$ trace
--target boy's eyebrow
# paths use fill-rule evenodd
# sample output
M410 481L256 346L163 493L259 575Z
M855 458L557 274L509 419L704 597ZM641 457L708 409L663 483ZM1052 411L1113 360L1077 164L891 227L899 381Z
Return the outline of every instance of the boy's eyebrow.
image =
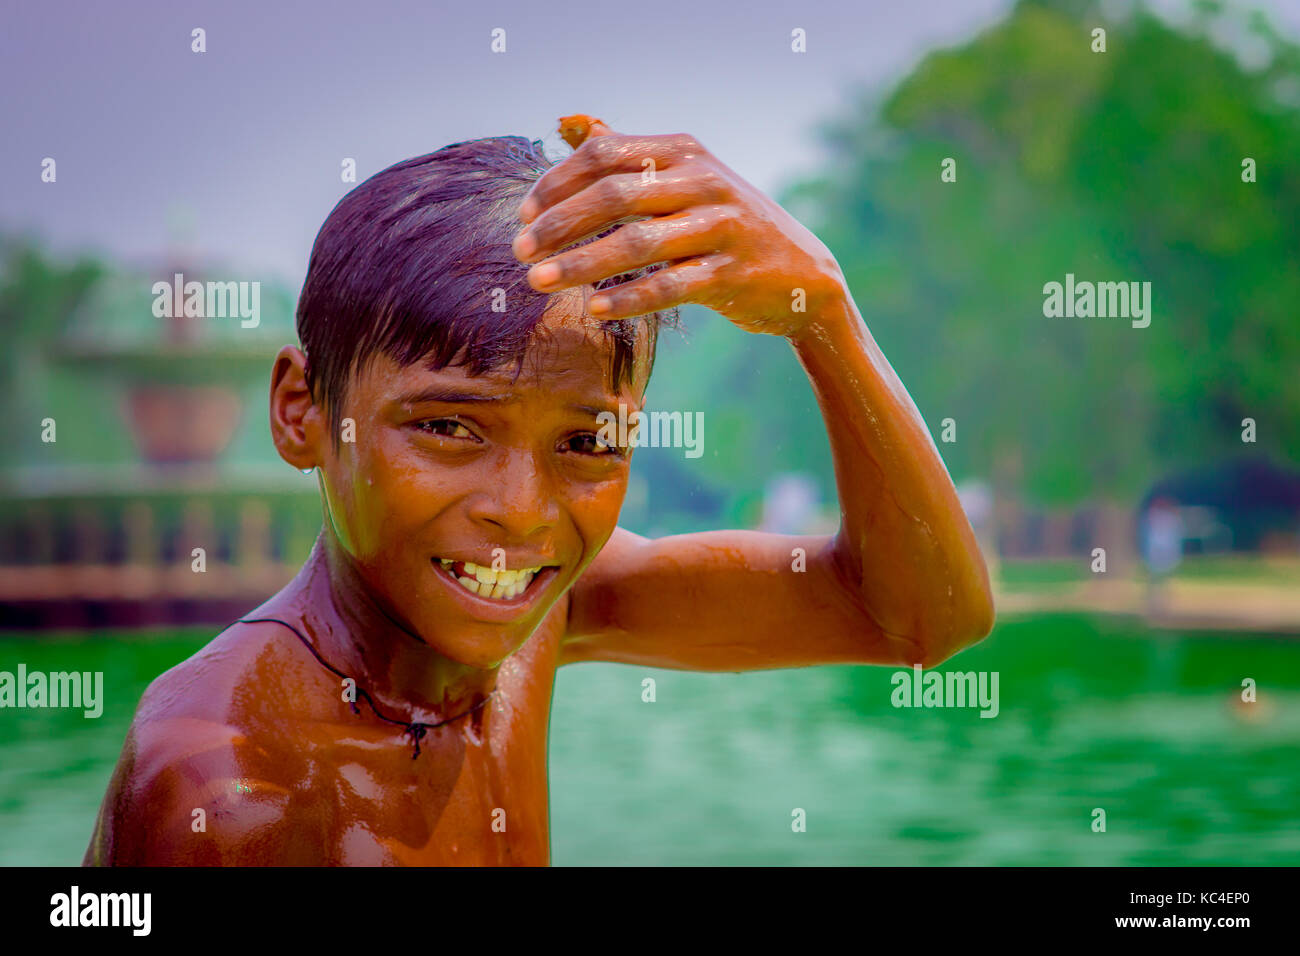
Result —
M451 404L509 402L516 397L510 393L501 393L487 394L476 392L468 392L434 386L419 391L406 393L398 397L397 402L402 405L416 405L424 403L438 403ZM577 403L569 403L566 408L587 413L594 417L603 412L618 416L617 405L599 406Z
M415 392L409 392L397 397L398 404L409 405L436 402L453 404L468 403L501 402L510 400L513 396L506 394L486 394L474 392L465 392L434 386Z

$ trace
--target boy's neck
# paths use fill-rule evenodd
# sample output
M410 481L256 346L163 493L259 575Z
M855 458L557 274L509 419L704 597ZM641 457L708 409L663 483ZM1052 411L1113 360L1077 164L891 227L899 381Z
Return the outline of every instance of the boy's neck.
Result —
M366 690L381 707L387 705L412 722L438 723L470 710L496 687L497 668L486 670L457 662L439 653L423 638L391 618L366 585L328 527L316 540L311 553L295 580L256 613L296 618L320 655L336 669L355 678L359 690Z

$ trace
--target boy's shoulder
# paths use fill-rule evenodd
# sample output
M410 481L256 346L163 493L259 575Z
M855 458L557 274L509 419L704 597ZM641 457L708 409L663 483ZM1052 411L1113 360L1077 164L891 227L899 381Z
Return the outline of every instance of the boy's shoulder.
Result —
M333 688L322 686L320 675L301 665L300 655L306 653L290 630L273 623L239 623L221 633L194 655L159 676L147 687L136 712L88 854L88 861L132 863L203 863L256 862L240 858L254 836L280 843L267 828L283 830L288 808L300 797L304 783L314 779L302 750L293 748L283 729L287 713L298 719Z
M318 673L301 666L306 652L291 631L273 622L235 623L187 659L158 676L144 691L133 722L133 732L186 724L198 731L204 726L223 729L219 734L237 743L274 733L287 708L312 699L320 681ZM148 734L148 739L161 747L178 743L169 735Z

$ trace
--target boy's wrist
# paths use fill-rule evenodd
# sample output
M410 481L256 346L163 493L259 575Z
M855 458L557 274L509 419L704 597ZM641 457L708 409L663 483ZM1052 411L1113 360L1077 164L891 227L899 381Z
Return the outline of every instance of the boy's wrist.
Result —
M787 338L797 351L801 352L820 343L828 343L861 325L863 321L847 288L842 281L837 284L834 293L826 298L815 311L809 313L805 321L797 328L788 333Z

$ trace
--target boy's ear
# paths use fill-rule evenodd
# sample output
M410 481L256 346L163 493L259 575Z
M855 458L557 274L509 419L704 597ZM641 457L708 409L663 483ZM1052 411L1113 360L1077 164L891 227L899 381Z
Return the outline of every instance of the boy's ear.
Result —
M277 354L272 373L270 399L270 422L273 439L280 457L299 470L308 470L323 463L320 458L320 440L324 433L322 411L314 402L306 378L306 355L298 348L287 344Z

